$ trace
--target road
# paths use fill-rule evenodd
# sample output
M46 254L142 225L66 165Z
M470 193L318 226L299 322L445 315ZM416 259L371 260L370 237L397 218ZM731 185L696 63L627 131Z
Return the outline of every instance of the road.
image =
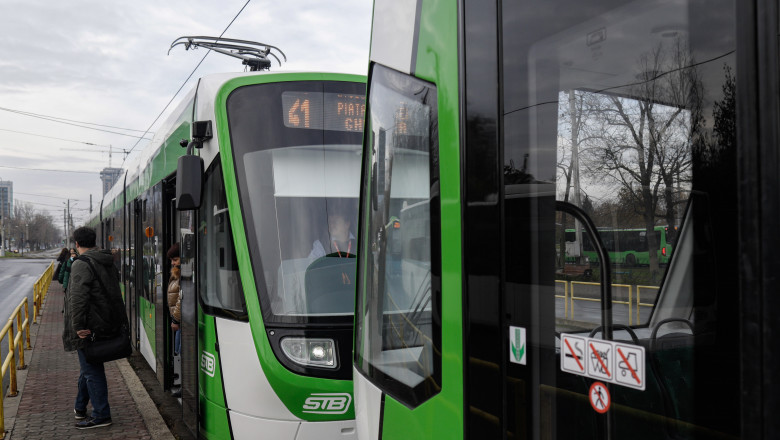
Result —
M58 250L27 255L24 258L6 258L0 259L0 327L4 326L14 310L26 296L28 300L28 309L32 320L33 308L33 287L36 280L41 276L48 266L55 258ZM8 353L8 341L7 337L0 340L0 365ZM2 378L2 388L4 393L9 384L8 373Z

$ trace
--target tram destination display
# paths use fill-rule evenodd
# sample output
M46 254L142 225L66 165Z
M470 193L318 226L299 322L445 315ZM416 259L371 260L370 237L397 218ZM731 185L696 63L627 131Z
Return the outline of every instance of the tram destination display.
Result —
M297 128L357 132L362 132L365 113L365 97L353 94L287 91L282 93L282 106L284 125L290 128Z

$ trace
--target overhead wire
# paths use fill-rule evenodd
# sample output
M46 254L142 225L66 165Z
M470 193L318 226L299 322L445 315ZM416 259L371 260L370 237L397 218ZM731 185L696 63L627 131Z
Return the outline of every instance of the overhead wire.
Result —
M16 169L23 170L33 171L56 172L72 173L87 174L101 174L97 171L86 171L72 170L50 169L35 168L21 167L10 166L4 165L0 165L0 168Z
M63 141L76 143L80 143L92 146L103 147L111 147L110 145L106 145L98 144L90 142L73 140L60 138L56 137L43 135L39 134L20 131L0 128L0 131L3 131L27 135L39 137L51 139Z
M30 116L50 121L92 130L110 133L139 139L139 141L143 139L148 140L152 139L144 137L147 133L146 131L143 136L138 136L114 131L77 124L54 118L36 115L26 112L19 111L11 109L0 107L0 110L7 111L23 115Z
M68 200L80 202L85 202L86 200L77 199L64 197L47 195L28 193L26 193L15 191L14 194L29 195L29 196L44 197L51 198Z
M166 105L149 126L142 136L145 136L171 104L200 66L211 51L211 49L209 49L185 80ZM247 0L246 2L221 33L217 39L218 42L220 37L221 38L247 6L251 0ZM140 141L140 138L133 146L123 160L119 168L123 167L128 155L134 151Z
M12 109L4 107L0 107L0 110L19 114L32 117L41 118L52 120L63 121L82 124L92 125L101 127L118 129L128 131L143 132L143 130L126 128L122 127L115 126L82 121L75 120L53 116L40 114L16 109Z

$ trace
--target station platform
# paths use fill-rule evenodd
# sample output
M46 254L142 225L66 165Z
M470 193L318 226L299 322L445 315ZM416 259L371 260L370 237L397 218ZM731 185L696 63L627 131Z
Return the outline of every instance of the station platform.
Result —
M82 430L76 428L73 407L76 394L79 365L77 352L64 352L62 341L64 295L59 283L51 283L38 323L31 326L31 340L32 350L25 351L26 370L17 370L19 394L14 397L4 396L5 434L4 440L73 439L130 439L171 440L184 437L173 434L160 411L139 379L135 369L127 359L106 363L105 367L108 385L109 400L113 424L109 426ZM90 405L87 413L91 413Z

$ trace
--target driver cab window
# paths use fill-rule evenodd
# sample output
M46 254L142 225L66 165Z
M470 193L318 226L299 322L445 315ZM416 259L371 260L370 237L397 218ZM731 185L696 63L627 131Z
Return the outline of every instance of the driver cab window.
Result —
M206 174L203 199L199 212L198 240L200 257L199 261L199 293L206 313L223 316L231 319L246 320L247 314L231 230L229 213L223 180L222 168L217 157L214 167Z

